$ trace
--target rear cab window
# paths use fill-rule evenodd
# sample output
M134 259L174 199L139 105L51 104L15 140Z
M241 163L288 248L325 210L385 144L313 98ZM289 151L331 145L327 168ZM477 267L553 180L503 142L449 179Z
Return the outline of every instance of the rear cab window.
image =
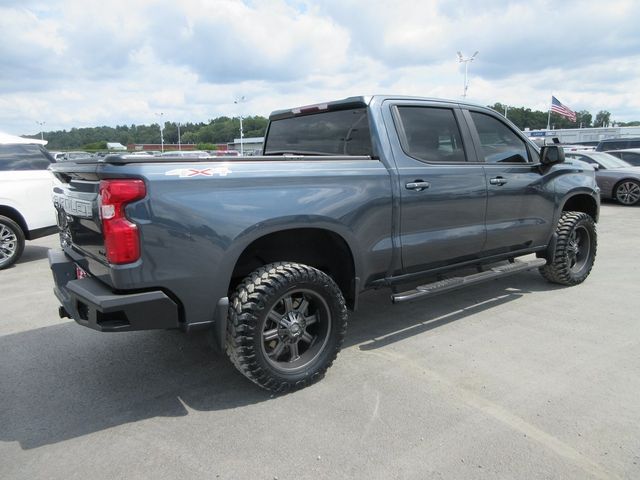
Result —
M353 109L337 110L272 120L270 124L266 140L264 154L269 155L297 154L302 155L359 156L372 156L373 152L367 108L355 108Z
M0 171L46 170L53 161L41 146L33 144L8 144L6 145L0 145Z

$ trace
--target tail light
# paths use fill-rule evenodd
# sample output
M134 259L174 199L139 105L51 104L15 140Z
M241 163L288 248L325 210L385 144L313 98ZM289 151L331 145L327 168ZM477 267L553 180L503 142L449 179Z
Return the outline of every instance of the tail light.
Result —
M111 264L124 264L134 262L139 259L140 255L139 235L137 226L126 218L124 209L127 204L143 198L146 194L146 188L143 180L133 179L113 179L111 180L102 180L99 187L100 201L100 216L102 220L102 227L107 259Z

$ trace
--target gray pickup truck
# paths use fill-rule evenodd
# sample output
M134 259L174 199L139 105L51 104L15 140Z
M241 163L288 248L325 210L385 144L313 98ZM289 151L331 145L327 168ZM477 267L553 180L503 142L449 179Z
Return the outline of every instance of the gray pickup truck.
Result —
M554 145L538 149L515 126L490 109L457 102L395 96L350 97L352 98L271 113L262 156L195 158L109 156L103 159L59 163L50 167L63 185L54 188L62 249L49 252L60 316L102 332L179 328L185 331L208 330L242 374L264 388L280 392L302 387L321 377L337 356L347 329L347 309L355 310L362 290L390 286L392 303L424 298L536 267L548 281L571 286L585 280L595 262L599 193L591 168L564 163L564 152Z

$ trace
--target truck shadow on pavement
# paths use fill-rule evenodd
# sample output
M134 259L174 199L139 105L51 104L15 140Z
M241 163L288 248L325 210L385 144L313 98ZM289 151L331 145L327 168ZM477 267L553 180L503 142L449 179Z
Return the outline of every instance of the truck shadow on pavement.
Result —
M225 356L215 355L206 335L188 335L175 331L130 332L125 334L105 334L82 328L70 321L61 324L0 337L0 441L18 441L23 449L30 449L78 437L121 425L155 417L176 417L188 415L190 409L205 411L231 409L272 400L274 395L258 388L237 372ZM359 311L351 315L351 322L344 348L357 345L364 350L382 347L517 299L531 291L555 289L532 271L507 279L469 288L421 302L390 306L388 289L368 292L362 296Z
M549 291L565 287L545 282L536 271L524 273L510 278L497 279L489 283L474 286L427 299L423 299L413 302L390 306L390 291L367 292L362 296L358 311L352 318L346 344L358 344L360 350L373 350L427 332L431 330L516 300L534 291Z
M40 246L36 245L25 245L25 247L22 255L16 264L26 263L47 258L49 247Z

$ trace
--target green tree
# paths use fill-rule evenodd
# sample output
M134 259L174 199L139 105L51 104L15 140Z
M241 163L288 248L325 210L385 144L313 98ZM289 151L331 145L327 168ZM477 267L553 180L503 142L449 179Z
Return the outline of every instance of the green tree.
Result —
M101 141L97 142L86 144L82 146L82 150L92 151L105 150L107 149L107 142L105 141Z
M583 111L576 112L576 122L578 126L583 128L587 128L592 126L592 114L585 110L581 110Z
M604 127L609 125L609 124L611 113L605 110L602 110L597 113L594 123L594 127Z
M507 118L523 131L525 128L536 129L546 128L547 118L546 112L537 111L533 111L529 108L521 107L506 106L500 103L497 103L489 107L501 114L505 115L505 107Z

